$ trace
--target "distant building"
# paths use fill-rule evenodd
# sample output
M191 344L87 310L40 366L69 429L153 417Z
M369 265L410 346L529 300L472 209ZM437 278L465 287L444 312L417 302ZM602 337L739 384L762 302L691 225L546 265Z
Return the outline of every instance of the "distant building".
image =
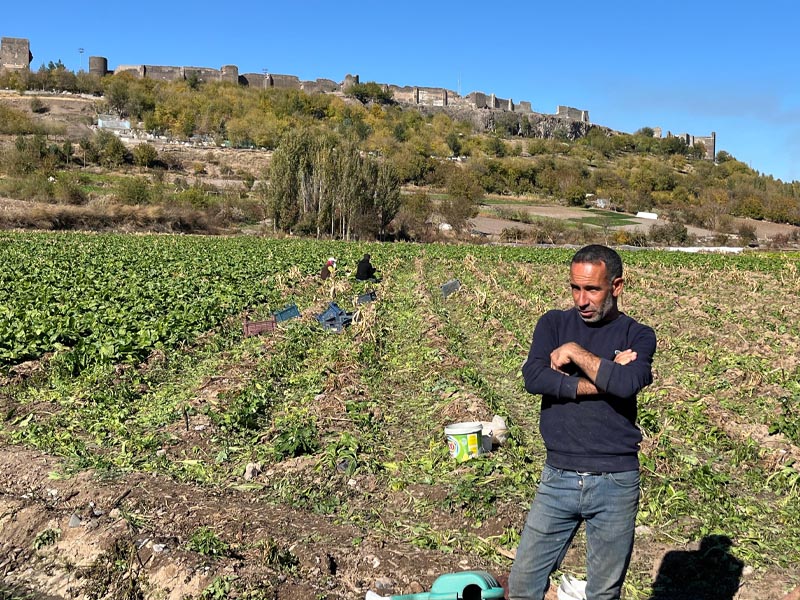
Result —
M125 119L121 119L113 115L102 114L98 116L98 128L102 129L119 130L131 130L131 124L129 120Z
M593 193L585 193L585 204L593 206L599 209L607 209L611 207L611 203L609 199L596 197L598 196Z
M611 204L609 199L601 198L596 198L594 201L596 209L597 208L602 209L606 209L610 208Z

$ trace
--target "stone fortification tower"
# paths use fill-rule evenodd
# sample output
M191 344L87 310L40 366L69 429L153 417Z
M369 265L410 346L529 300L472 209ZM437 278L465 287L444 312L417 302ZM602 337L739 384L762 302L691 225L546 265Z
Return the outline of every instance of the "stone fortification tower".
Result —
M359 85L359 75L355 75L347 74L345 77L342 87L344 90L354 85Z
M238 66L234 65L225 65L221 67L220 72L221 74L220 79L227 82L234 83L238 83L239 79L239 73Z
M29 70L33 56L30 51L29 39L21 38L2 37L0 40L0 70Z
M105 76L108 72L108 62L106 57L96 56L89 56L89 70L90 74L101 76Z

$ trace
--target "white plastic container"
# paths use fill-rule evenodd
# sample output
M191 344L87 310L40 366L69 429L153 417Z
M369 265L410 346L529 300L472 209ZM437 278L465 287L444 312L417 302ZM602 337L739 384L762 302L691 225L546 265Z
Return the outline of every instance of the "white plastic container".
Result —
M451 456L459 462L465 461L484 453L484 448L482 440L482 436L483 426L481 422L463 422L449 425L445 427L445 433L448 445Z

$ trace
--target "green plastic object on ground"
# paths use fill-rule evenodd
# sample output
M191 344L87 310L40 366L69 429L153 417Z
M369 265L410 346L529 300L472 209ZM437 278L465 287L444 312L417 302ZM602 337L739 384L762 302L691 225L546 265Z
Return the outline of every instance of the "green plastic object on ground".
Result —
M405 595L395 595L387 597L393 600L475 600L498 599L504 598L504 590L497 580L490 573L483 571L465 571L440 575L434 582L430 591Z

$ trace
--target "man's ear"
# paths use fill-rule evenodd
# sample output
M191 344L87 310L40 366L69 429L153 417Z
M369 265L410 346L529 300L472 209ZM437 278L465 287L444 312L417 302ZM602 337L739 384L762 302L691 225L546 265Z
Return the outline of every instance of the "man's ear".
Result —
M612 293L613 297L617 298L622 292L624 284L624 281L622 277L616 277L612 282Z

